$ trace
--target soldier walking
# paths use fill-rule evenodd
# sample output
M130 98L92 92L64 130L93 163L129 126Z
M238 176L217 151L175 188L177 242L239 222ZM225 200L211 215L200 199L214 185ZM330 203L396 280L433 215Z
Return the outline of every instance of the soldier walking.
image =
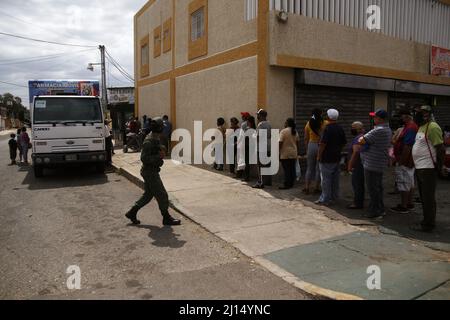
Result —
M167 191L166 191L160 176L160 170L164 163L164 158L166 153L166 149L161 143L161 137L164 126L162 118L156 118L151 121L151 134L148 135L144 142L141 157L142 164L141 174L144 179L145 187L145 194L136 203L126 215L126 216L134 225L138 225L141 223L137 218L138 211L151 202L152 198L156 198L163 218L163 225L170 226L180 225L181 221L173 218L169 213L169 201Z

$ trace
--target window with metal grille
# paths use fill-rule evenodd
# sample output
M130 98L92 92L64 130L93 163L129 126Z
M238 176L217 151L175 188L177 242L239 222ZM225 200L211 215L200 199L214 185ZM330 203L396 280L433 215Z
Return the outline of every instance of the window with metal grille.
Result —
M203 7L192 13L191 18L191 41L195 41L203 37L204 33L204 9Z

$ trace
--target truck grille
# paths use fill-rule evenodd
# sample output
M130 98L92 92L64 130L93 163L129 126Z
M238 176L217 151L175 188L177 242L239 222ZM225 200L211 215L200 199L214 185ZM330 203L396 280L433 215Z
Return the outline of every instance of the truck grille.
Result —
M78 145L74 146L53 146L52 148L52 152L76 152L89 151L89 146L85 145Z

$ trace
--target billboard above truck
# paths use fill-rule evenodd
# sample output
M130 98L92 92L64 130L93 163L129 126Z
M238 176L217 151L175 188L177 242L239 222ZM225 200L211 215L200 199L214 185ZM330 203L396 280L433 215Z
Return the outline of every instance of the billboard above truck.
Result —
M64 95L87 96L100 96L100 88L99 81L93 80L30 80L29 83L29 94L30 104L33 103L33 98L36 96L45 96Z

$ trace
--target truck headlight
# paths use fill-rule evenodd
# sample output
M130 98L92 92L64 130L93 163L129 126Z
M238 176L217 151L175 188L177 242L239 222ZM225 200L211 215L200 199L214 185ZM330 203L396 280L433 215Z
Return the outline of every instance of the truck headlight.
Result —
M50 158L44 158L44 161L46 164L50 163L51 159L50 161Z
M43 162L41 158L36 158L35 161L37 164L41 164Z
M103 140L93 140L93 143L96 144L103 144Z
M96 161L97 160L97 156L93 155L95 156L90 157L92 158L92 160Z
M99 155L99 160L103 161L104 159L105 161L105 157L103 155Z

